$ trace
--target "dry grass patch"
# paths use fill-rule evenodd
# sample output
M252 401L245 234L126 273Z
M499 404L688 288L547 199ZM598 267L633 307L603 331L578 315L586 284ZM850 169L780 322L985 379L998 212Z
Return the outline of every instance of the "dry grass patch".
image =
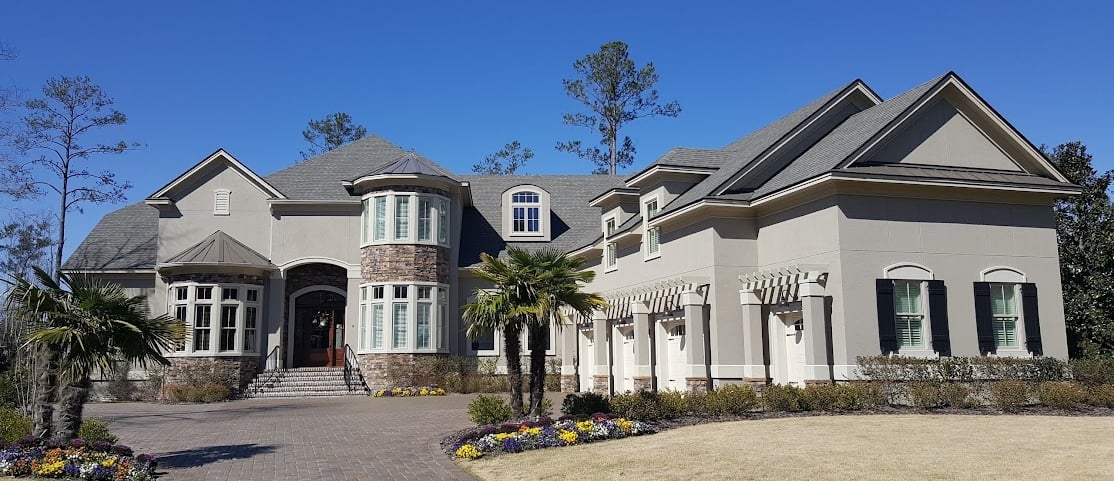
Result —
M894 480L917 479L950 480L1109 480L1114 466L1114 417L1096 417L936 415L879 415L875 416L817 416L707 424L676 429L653 435L587 445L532 451L460 463L483 481L591 479L598 480L640 479L669 480L709 479L758 480L808 479L813 480Z

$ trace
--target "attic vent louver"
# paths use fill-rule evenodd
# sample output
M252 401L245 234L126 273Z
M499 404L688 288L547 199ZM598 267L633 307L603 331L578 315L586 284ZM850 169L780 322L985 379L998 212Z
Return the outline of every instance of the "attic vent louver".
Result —
M226 189L216 189L214 192L214 208L213 215L229 215L230 203L230 190Z

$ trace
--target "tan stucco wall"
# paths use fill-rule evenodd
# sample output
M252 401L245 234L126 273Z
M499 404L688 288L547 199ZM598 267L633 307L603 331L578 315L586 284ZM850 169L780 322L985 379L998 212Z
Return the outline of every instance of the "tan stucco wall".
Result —
M921 114L869 159L874 162L950 166L961 166L1010 171L1022 171L1018 165L985 135L964 115L945 99L939 99L927 107Z
M181 217L162 216L159 221L158 260L162 261L177 254L208 236L217 230L221 230L265 256L269 257L270 216L266 200L268 196L231 168L223 167L209 171L206 175L199 175L195 180L196 184L180 198L174 199L177 210L181 213ZM229 215L213 215L213 190L223 189L231 190Z

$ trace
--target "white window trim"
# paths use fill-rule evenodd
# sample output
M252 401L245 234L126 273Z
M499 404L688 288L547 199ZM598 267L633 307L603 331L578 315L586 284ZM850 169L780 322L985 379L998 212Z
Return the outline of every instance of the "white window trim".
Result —
M922 316L921 323L921 346L909 347L903 347L899 346L898 351L895 355L925 358L939 357L939 353L935 351L932 345L931 312L928 300L928 294L927 280L923 279L903 279L897 278L891 280L895 282L895 294L896 292L896 282L917 282L920 289L920 296ZM896 324L898 315L895 295L895 306L894 319ZM931 278L931 271L929 275Z
M362 212L361 217L368 219L361 224L360 246L399 244L435 245L449 248L449 237L451 237L451 202L449 198L436 194L409 192L379 191L363 195ZM398 197L408 197L407 207L408 211L406 238L401 239L397 238L395 215ZM430 226L430 238L426 240L418 240L419 207L422 199L428 201L431 207ZM376 198L385 198L385 214L384 239L375 240L374 236L376 218L374 210ZM439 212L443 209L446 211L443 219L447 225L444 239L440 238L442 217Z
M613 235L613 232L608 232L608 223L610 222L615 225L615 230L617 230L619 224L617 215L613 214L613 215L606 216L603 218L602 231L605 239Z
M172 283L168 287L168 315L175 316L176 306L186 306L186 320L184 321L188 334L185 340L185 349L180 351L171 351L166 354L174 357L215 356L245 356L258 354L264 331L264 316L262 306L264 286L249 284L217 283L202 283L190 281ZM211 306L209 330L209 350L196 350L193 336L195 329L195 312L198 305ZM220 345L222 306L237 306L234 350L219 350ZM246 327L246 314L248 308L254 308L256 313L255 326L255 346L244 346ZM212 288L211 299L197 300L196 295L197 288ZM237 300L222 300L223 289L238 289ZM179 287L187 287L187 299L178 301L175 290ZM247 290L258 290L256 301L247 301Z
M999 357L1032 357L1032 353L1029 352L1026 344L1024 311L1022 307L1022 302L1021 283L1015 282L1000 282L988 281L991 285L991 293L996 285L1011 286L1014 292L1013 301L1013 306L1016 318L1015 323L1015 334L1017 341L1015 347L999 347L995 344L995 350L991 355ZM991 333L993 336L993 324L995 317L992 310L991 315Z
M519 184L506 189L501 195L501 233L504 240L528 242L545 241L551 240L552 233L550 224L552 207L550 193L539 186L532 184ZM514 231L513 210L516 206L529 207L537 207L539 214L538 220L540 229L536 232L522 231ZM538 203L517 203L513 202L514 195L523 192L531 192L538 195Z
M439 305L447 305L449 285L440 283L408 281L404 282L380 282L360 284L359 312L362 314L358 320L357 333L363 332L364 338L357 341L357 352L361 354L378 353L447 353L451 347L450 339L445 339L444 348L439 348L439 341L442 334L438 328L438 322L442 316ZM417 307L419 303L430 303L429 348L417 348ZM398 303L407 303L406 333L405 346L400 348L394 348L394 306ZM382 347L376 349L373 344L374 329L371 323L372 304L379 304L383 306L383 330ZM417 287L432 287L429 300L417 299ZM403 299L394 297L394 286L407 286L407 297ZM376 286L383 286L383 299L372 299L372 289ZM448 326L448 319L443 319L444 325ZM444 335L449 337L447 326ZM448 317L448 311L446 307L444 314Z
M545 354L547 356L555 356L555 346L558 341L557 333L555 328L552 324L549 326L550 336L549 349L546 349ZM523 330L521 337L521 352L523 356L529 356L530 352L529 345L529 335L528 330Z
M605 245L604 261L605 267L605 272L612 272L618 270L618 249L617 242L610 242ZM612 252L608 252L613 249L614 251L614 257L612 257Z

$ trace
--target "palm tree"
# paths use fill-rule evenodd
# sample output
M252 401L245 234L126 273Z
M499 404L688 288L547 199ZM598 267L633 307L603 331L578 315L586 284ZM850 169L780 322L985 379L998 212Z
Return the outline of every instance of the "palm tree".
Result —
M68 439L75 436L82 421L83 407L88 398L92 373L97 372L103 375L111 370L117 362L136 363L145 367L150 360L165 366L170 363L162 353L170 351L175 343L183 338L185 330L179 321L166 315L151 317L147 309L145 296L129 296L120 285L85 276L72 277L62 273L56 282L47 272L35 268L35 283L17 277L6 303L10 310L23 316L32 326L22 348L32 351L58 353L60 392L59 407L60 415L59 438ZM51 429L48 423L47 429L39 434L49 436Z
M511 407L516 416L522 416L520 341L522 331L528 332L530 343L530 415L541 415L545 375L545 339L551 324L560 328L565 323L561 310L568 309L582 315L589 315L591 311L607 305L599 295L581 292L581 286L594 280L594 271L582 270L583 260L568 257L564 252L548 248L532 252L512 246L507 252L507 260L503 261L486 254L481 255L482 265L474 272L477 277L492 283L495 289L489 292L482 289L475 291L476 301L465 306L464 316L469 322L468 334L472 337L483 332L499 330L504 333L505 350L511 394Z
M472 339L483 333L498 331L503 333L512 415L517 418L523 416L522 374L520 353L521 347L521 334L526 323L527 312L523 309L517 286L523 286L528 273L516 266L482 252L481 257L482 265L474 272L474 276L494 284L495 290L476 289L474 293L475 301L464 306L463 318L468 322L467 335Z
M583 269L583 259L568 256L565 252L552 248L544 248L532 252L526 257L512 259L533 273L531 302L527 307L529 321L528 325L530 356L530 415L541 416L544 396L546 371L545 360L545 340L552 325L560 331L567 322L564 312L574 314L578 317L589 317L593 311L606 307L606 301L598 294L581 291L584 285L594 280L595 271Z

